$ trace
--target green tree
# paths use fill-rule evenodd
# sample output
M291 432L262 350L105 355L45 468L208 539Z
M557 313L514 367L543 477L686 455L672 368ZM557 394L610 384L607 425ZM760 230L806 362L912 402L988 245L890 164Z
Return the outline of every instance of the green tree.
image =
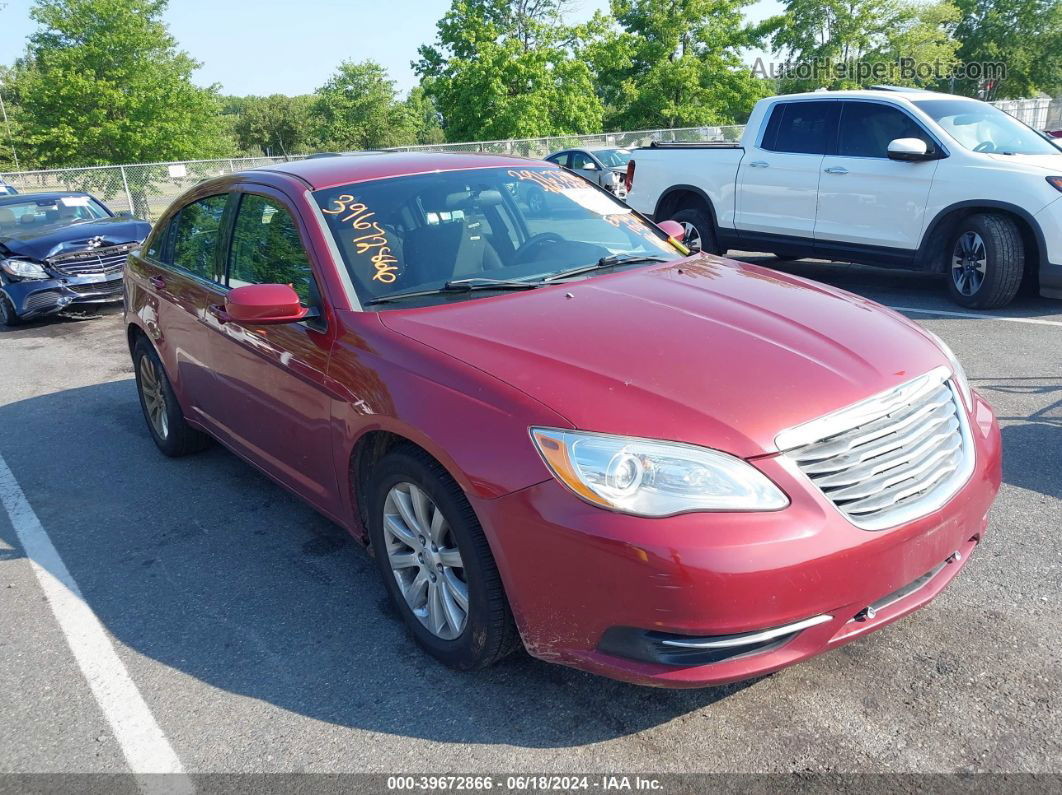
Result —
M576 57L581 29L564 24L565 0L455 0L437 25L436 43L419 47L420 60L413 64L428 95L433 98L445 121L446 138L451 141L531 137L593 132L601 130L603 107L595 91L594 76L587 62Z
M887 81L891 84L930 88L947 88L949 81L947 77L958 63L957 52L960 44L952 35L962 14L951 0L907 6L894 28L887 32L885 44L869 57L873 61L898 68L890 72Z
M221 134L216 88L202 89L191 83L192 74L199 64L179 49L161 19L167 0L37 0L30 13L41 29L30 37L28 55L17 76L22 137L40 165L48 167L204 158L226 154L232 143Z
M394 81L389 78L384 68L373 60L357 63L345 60L326 84L317 90L313 104L315 135L324 149L349 150L377 149L412 143L415 139L414 123L404 104L398 101Z
M286 157L293 154L301 154L313 148L311 127L314 97L308 96L290 96L276 94L266 97L239 97L233 123L233 134L241 152L260 152L267 155Z
M407 112L410 117L415 137L415 144L438 144L446 141L442 125L442 117L437 108L434 101L421 86L416 86L410 92L404 103Z
M955 0L963 16L956 30L956 37L961 43L957 56L964 64L1003 63L1007 74L1003 80L969 79L957 81L954 87L957 93L992 99L1032 97L1041 92L1054 96L1062 95L1062 4L1057 0Z
M743 122L754 103L768 92L768 84L756 78L742 60L741 49L757 45L765 35L762 27L746 24L743 13L750 0L612 0L611 10L621 30L609 29L586 50L599 71L599 86L609 110L607 123L610 128L674 127ZM596 17L592 25L607 25L607 18Z

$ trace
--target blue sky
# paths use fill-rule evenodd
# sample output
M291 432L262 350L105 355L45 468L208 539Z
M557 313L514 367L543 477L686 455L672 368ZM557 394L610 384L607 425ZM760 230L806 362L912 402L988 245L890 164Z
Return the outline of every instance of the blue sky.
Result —
M434 40L435 24L449 6L449 0L245 0L171 0L165 19L180 47L204 64L194 78L203 86L218 82L225 94L308 94L325 82L340 61L373 59L385 66L403 93L418 82L410 67L420 44ZM21 54L35 26L29 16L32 0L0 0L0 62L8 66ZM573 22L588 18L597 10L607 8L608 0L576 0L570 18ZM776 0L761 0L749 9L754 20L778 12L780 5Z

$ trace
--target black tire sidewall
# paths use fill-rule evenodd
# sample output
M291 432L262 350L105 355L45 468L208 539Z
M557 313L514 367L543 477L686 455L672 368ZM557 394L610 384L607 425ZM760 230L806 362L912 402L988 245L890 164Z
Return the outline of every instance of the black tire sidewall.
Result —
M491 626L484 569L471 534L483 531L477 526L469 527L469 517L475 523L474 515L455 484L445 482L423 456L401 448L388 454L376 468L369 490L369 535L377 564L392 603L416 641L431 654L448 666L463 670L478 668L491 661L483 658L489 653L492 639L487 637ZM409 482L424 490L444 513L462 557L469 594L469 608L467 621L463 631L455 640L444 640L431 633L412 612L400 591L388 561L383 535L383 509L387 494L393 486L402 482Z
M1018 292L1024 272L1024 251L1020 233L1013 221L1003 216L978 214L967 217L957 225L949 240L945 265L949 294L956 303L969 308L987 309L1000 307L1010 302ZM963 295L956 286L952 268L955 248L961 237L968 232L976 232L983 240L986 251L986 273L977 291L971 295Z
M19 325L21 321L15 310L13 302L9 299L5 293L0 292L0 324L10 328Z
M134 346L133 356L134 370L138 396L144 418L150 434L155 443L163 454L172 457L177 457L190 452L188 440L183 437L194 434L197 438L199 434L188 427L161 360L153 346L141 337ZM148 357L152 362L158 376L161 380L164 394L167 418L168 435L165 439L159 436L150 420L145 402L141 380L140 363L143 357Z
M700 235L701 241L700 251L709 254L718 254L719 251L716 238L714 225L708 212L702 209L694 208L687 208L674 213L670 219L680 223L690 223L695 227Z

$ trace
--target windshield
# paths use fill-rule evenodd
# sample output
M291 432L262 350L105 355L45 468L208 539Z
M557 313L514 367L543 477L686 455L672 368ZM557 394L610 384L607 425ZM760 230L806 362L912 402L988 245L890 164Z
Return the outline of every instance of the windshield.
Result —
M661 231L602 190L575 175L558 168L530 167L463 170L377 180L317 191L314 195L322 210L362 303L389 295L440 287L453 280L470 279L538 280L580 266L592 265L613 254L673 259L683 256ZM435 300L469 300L471 294L436 296Z
M604 149L594 151L594 155L607 167L622 167L626 166L631 158L631 151L620 149Z
M23 230L30 230L48 226L61 226L83 221L96 220L109 217L109 213L92 197L75 195L49 199L36 199L28 195L21 201L0 203L0 231Z
M1013 117L986 103L967 99L933 99L914 101L915 105L932 118L956 141L965 148L979 152L1015 155L1059 155L1060 151L1038 133Z

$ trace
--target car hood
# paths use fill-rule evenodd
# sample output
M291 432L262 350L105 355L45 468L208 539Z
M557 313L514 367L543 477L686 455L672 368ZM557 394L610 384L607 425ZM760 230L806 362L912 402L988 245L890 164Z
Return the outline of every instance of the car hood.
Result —
M920 328L893 311L843 291L742 263L701 255L690 259L546 288L419 309L385 311L379 315L386 326L488 372L531 395L581 429L700 444L747 458L777 451L773 440L779 431L829 413L904 382L947 362L945 357Z
M0 230L0 244L12 254L42 260L65 252L86 248L89 240L96 237L102 237L101 247L142 241L151 229L148 222L137 219L111 217L104 219L62 225L58 224L22 230L17 228Z
M1057 154L1033 155L1007 155L991 154L993 159L1006 164L1018 164L1031 166L1041 168L1054 174L1062 174L1062 150Z

